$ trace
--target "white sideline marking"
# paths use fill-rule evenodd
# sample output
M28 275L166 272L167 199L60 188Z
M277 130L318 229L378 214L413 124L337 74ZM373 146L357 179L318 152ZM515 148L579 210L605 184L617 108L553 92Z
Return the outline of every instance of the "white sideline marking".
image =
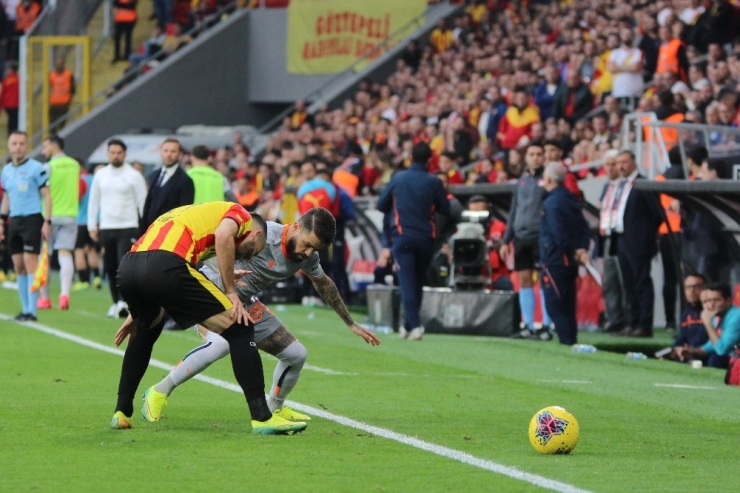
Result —
M537 380L537 382L542 383L557 383L574 384L587 385L592 383L591 381L579 380Z
M406 435L341 416L316 408L291 401L285 402L297 410L352 428L376 435L394 441L475 467L483 469L546 489L563 493L590 493L590 491L562 482L519 470L519 469L476 457L468 453L431 443ZM11 322L94 349L123 357L124 351L108 346L34 322L15 322L8 315L0 314L0 320ZM199 374L193 378L233 392L242 393L241 388L237 385ZM152 358L149 364L154 367L169 371L174 366Z
M333 370L315 366L309 365L304 364L303 369L305 369L314 371L329 375L346 375L355 376L359 373L350 373L338 371Z
M688 389L709 390L713 390L717 387L707 386L700 386L681 384L673 384L659 383L655 383L654 386L657 387L663 387L683 389Z

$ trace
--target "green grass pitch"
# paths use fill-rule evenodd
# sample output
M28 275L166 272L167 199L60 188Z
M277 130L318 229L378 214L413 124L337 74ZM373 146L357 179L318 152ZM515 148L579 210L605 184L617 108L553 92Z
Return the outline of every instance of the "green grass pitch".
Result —
M245 401L239 393L204 381L192 381L174 391L160 423L145 423L136 409L134 430L109 431L122 357L38 330L52 329L113 349L113 334L121 322L104 318L110 301L106 290L73 293L70 311L41 311L36 329L6 320L20 311L16 293L0 288L0 492L257 491L261 492L484 491L732 491L738 486L734 462L740 440L740 389L723 386L723 372L658 361L627 361L623 355L602 350L594 354L577 354L559 344L501 339L427 335L420 344L383 334L380 347L371 348L347 330L331 310L290 306L276 313L309 349L308 363L290 400L327 414L314 417L305 433L293 436L258 436L251 433ZM549 405L562 405L580 420L581 441L570 456L539 456L529 445L526 428L534 412ZM152 357L171 366L201 341L192 331L163 333ZM204 375L234 385L228 358L213 365ZM582 334L582 341L603 347L624 342L598 334ZM139 392L166 374L163 368L149 367ZM275 359L263 356L268 389ZM648 345L666 346L670 337L662 334ZM349 427L356 421L376 428Z

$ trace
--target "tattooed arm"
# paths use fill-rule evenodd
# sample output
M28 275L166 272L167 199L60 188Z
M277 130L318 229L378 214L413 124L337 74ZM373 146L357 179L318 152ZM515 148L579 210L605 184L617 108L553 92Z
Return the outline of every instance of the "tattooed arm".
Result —
M352 332L361 337L368 343L375 346L381 342L373 332L357 324L349 313L334 283L325 273L321 278L312 278L312 282L318 293L330 307L331 306Z

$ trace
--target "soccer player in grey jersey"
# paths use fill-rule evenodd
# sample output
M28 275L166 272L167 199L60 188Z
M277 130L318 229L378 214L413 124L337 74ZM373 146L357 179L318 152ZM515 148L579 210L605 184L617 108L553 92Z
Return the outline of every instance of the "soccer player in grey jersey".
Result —
M267 401L271 410L282 417L294 421L304 421L311 418L284 405L284 400L296 384L307 355L306 349L270 310L254 296L271 284L289 278L301 270L311 279L317 291L328 305L332 307L352 332L361 337L368 343L375 346L381 343L374 333L356 323L350 315L340 296L334 283L321 268L317 251L333 242L336 227L334 218L328 210L316 207L303 215L298 222L285 226L272 222L267 222L267 240L265 248L249 261L236 261L234 274L242 277L236 286L238 294L255 326L255 341L258 348L276 357L279 361L274 373L272 386ZM206 343L188 353L168 376L145 392L142 413L145 420L152 422L159 420L167 398L176 387L204 370L211 364L229 353L228 343L218 334L196 327ZM217 265L208 261L201 269L202 273L218 286L222 287Z

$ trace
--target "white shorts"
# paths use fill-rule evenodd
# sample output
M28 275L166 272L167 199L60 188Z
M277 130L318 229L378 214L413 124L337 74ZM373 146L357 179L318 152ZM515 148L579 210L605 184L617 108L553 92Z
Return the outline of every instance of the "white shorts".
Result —
M255 295L250 302L242 303L254 322L255 330L254 340L257 344L274 333L282 324L281 320L277 318L269 308L258 300ZM206 277L223 291L223 285L220 276L217 272L204 265L199 269Z
M74 251L76 243L78 229L76 222L76 218L72 217L57 217L52 219L51 236L51 240L50 242L52 250L63 250Z

